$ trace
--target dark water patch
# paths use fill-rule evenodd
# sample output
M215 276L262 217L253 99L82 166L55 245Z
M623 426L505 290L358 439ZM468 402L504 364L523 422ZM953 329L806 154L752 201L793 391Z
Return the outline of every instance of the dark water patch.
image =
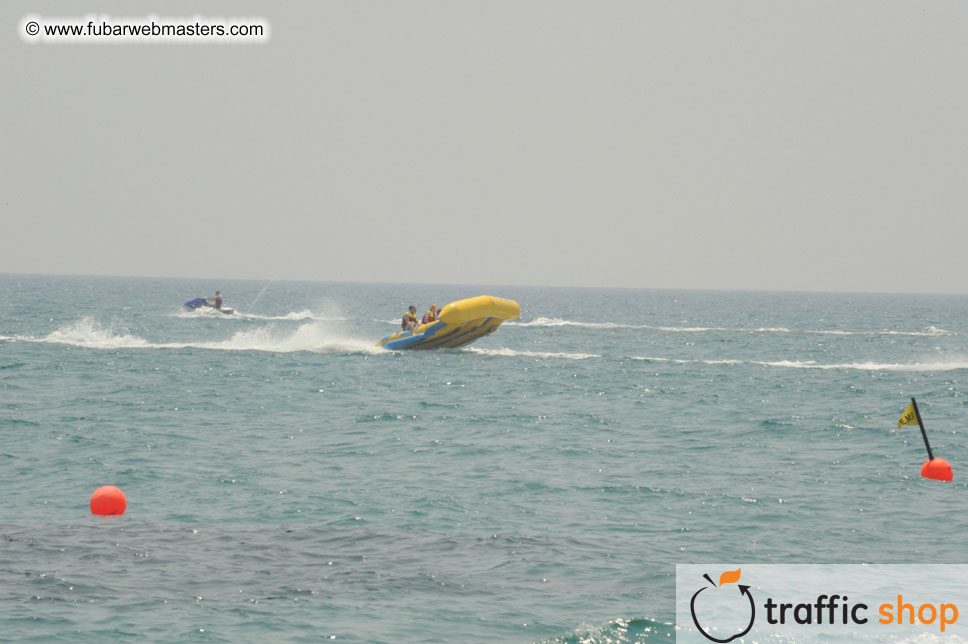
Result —
M359 423L399 422L400 421L411 422L417 420L417 416L410 414L397 414L389 412L382 412L382 413L359 415L354 422Z
M5 426L12 429L25 429L37 427L42 427L42 423L19 418L5 418L0 420L0 427Z

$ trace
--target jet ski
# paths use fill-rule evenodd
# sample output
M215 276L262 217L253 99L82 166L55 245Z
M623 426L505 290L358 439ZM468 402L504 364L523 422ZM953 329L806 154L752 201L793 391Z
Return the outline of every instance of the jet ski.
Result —
M401 330L386 336L378 342L378 346L393 350L406 349L418 350L459 347L470 343L495 331L504 321L516 319L520 314L520 308L518 302L485 295L449 303L441 311L438 320L419 326L411 330Z
M211 308L227 315L234 314L234 309L224 306L217 309L209 302L204 298L195 298L184 303L184 307L189 310L196 310L200 309Z

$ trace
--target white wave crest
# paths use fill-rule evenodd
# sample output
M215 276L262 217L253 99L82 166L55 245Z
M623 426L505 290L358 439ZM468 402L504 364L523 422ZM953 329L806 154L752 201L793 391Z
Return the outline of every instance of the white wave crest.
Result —
M606 322L583 322L573 321L557 318L538 317L538 318L526 322L516 321L505 322L504 324L509 326L532 327L562 327L571 326L584 328L601 329L640 328L644 329L650 327L639 325L634 325Z
M227 315L212 307L198 307L200 308L190 309L184 308L174 315L175 317L184 318L229 318L234 317L234 315Z
M174 317L187 318L208 318L212 317L222 319L233 320L280 321L346 321L351 318L320 315L310 310L304 310L291 312L280 315L263 315L236 311L232 314L227 315L211 307L202 307L191 310L185 309L177 313Z
M347 321L351 318L326 316L320 315L308 310L304 310L275 316L271 315L263 315L243 313L237 313L238 318L242 319L266 321L306 321L310 320L314 321L335 322Z
M294 330L279 330L272 327L264 327L252 330L236 332L230 339L218 342L196 343L190 346L208 349L234 351L263 351L283 353L299 352L303 351L321 353L358 353L375 354L386 352L371 341L351 338L334 332L320 323L304 323Z
M524 351L514 350L509 348L493 349L482 349L474 347L468 347L464 351L485 355L493 356L516 357L553 358L558 358L575 360L579 360L595 358L601 358L599 354L570 353L558 352L546 352Z
M633 356L629 359L640 361L655 362L669 362L679 364L687 364L692 363L714 365L736 365L743 364L742 360L729 359L709 360L685 359L679 359L655 357Z
M821 364L814 361L768 361L764 362L754 361L752 363L766 366L775 367L806 369L837 370L887 371L900 372L927 372L948 371L968 369L968 360L963 361L920 363L892 363L860 362L829 364Z
M875 333L886 335L898 335L921 336L931 336L954 335L955 333L936 327L932 325L920 331L896 331L888 330L876 332Z
M89 317L84 317L74 323L64 326L54 331L41 341L47 342L89 348L101 349L150 348L150 343L141 337L115 332L100 325Z
M778 368L832 370L890 371L897 372L927 372L948 371L968 369L968 360L958 360L943 362L915 363L880 363L871 361L863 362L839 363L825 364L810 360L806 361L787 360L765 361L748 361L733 359L707 360L697 359L682 359L642 356L633 356L629 359L650 362L664 362L676 364L697 364L733 366L747 364Z
M792 329L782 326L749 328L690 326L659 326L641 325L610 322L582 322L559 318L539 317L529 321L515 321L505 322L505 326L558 328L565 327L572 327L594 329L638 329L672 333L729 333L752 334L760 333L767 334L796 334L845 335L884 335L929 336L954 335L952 332L932 326L919 330L857 330L835 329Z
M283 353L301 352L378 354L387 352L370 341L350 337L316 322L301 324L296 330L265 327L235 333L229 340L202 342L177 342L155 343L138 336L119 333L100 325L92 319L85 317L77 322L60 328L43 338L21 337L16 339L24 341L59 344L95 349L175 349L190 348L231 351L261 351Z

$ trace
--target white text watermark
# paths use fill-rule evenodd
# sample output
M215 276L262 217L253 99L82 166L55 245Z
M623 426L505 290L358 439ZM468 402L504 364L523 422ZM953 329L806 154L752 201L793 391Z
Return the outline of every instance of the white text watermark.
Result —
M200 16L164 17L153 15L138 17L119 17L103 14L89 14L77 17L51 17L28 15L21 20L18 29L22 39L27 43L94 44L257 44L268 42L270 35L270 24L262 17L214 17Z

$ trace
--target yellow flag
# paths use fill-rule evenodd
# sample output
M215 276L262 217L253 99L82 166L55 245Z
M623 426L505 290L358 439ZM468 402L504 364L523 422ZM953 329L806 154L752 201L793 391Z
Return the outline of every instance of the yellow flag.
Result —
M905 425L917 425L918 423L917 416L914 407L913 401L905 410L898 422L898 429Z

